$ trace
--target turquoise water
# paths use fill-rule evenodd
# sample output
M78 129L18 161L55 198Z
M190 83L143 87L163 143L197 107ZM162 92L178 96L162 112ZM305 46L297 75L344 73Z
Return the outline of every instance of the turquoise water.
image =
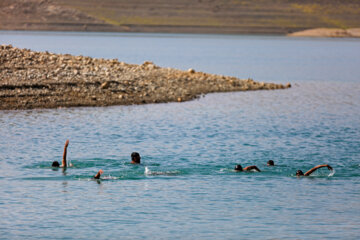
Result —
M61 53L69 53L108 58L117 58L121 61L139 63L150 60L163 67L187 68L241 77L250 77L262 81L291 82L293 87L287 90L210 94L192 102L97 108L78 108L0 112L0 239L252 239L358 239L360 235L360 67L360 41L348 39L293 39L282 37L199 35L63 33L0 32L0 43L11 43L15 46ZM52 160L61 160L64 142L69 138L68 158L75 166L64 171L50 168ZM307 170L316 165L329 163L336 172L321 169L311 177L298 178L294 175L297 169ZM257 165L263 172L237 173L231 170L236 164ZM141 155L143 164L139 166L129 165L130 153L137 150ZM100 168L104 170L103 180L97 181L90 179ZM265 163L272 158L277 166L268 168Z

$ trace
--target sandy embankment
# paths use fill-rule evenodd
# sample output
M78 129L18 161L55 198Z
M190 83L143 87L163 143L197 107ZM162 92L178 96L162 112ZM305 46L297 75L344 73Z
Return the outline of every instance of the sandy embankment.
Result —
M317 28L315 29L311 29L288 34L288 36L295 37L344 37L359 38L360 36L360 28L341 29L337 28Z
M0 110L13 109L51 108L62 107L123 105L183 101L191 100L202 94L218 92L276 89L284 89L290 87L290 83L286 85L279 84L256 82L250 79L242 80L237 78L203 73L192 70L184 71L168 68L161 68L150 62L139 65L127 64L116 59L111 60L97 59L88 57L56 54L45 52L35 52L30 50L16 48L9 45L1 45L0 50Z

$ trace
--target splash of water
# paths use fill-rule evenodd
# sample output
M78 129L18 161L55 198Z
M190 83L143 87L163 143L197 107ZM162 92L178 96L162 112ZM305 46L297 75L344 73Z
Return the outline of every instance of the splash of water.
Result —
M146 175L150 175L151 173L150 169L147 167L145 167L144 175L145 174Z
M158 171L152 171L147 167L145 167L145 169L144 174L147 175L151 175L153 176L158 175L162 175L171 176L179 174L179 171L164 171L166 172Z
M328 177L332 177L335 173L335 172L334 168L329 174Z
M105 176L101 179L108 180L115 180L119 178L117 177L111 176L110 174L107 176Z

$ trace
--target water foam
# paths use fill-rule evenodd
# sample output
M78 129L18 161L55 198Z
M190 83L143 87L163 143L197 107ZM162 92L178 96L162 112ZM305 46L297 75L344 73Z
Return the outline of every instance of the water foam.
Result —
M108 180L115 180L120 178L112 176L110 174L107 176L105 176L101 179Z
M179 174L179 171L164 171L166 172L158 171L152 171L147 167L145 167L145 169L144 174L148 176L151 175L153 176L158 175L162 175L171 176Z
M334 176L335 172L334 168L329 174L328 177L330 177Z
M147 167L145 167L144 175L145 174L146 175L150 175L151 173L150 169Z

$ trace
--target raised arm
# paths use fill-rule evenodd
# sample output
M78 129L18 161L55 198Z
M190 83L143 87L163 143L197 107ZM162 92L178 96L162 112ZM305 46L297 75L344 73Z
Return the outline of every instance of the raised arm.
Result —
M64 148L62 163L61 167L67 167L66 156L67 158L67 148L69 144L69 140L66 140L66 142Z
M98 173L94 176L94 179L100 179L101 174L103 174L103 170L101 168Z
M321 168L326 167L330 170L334 169L329 165L325 164L321 165L319 165L314 167L305 173L304 176L308 176L318 169Z
M254 166L248 166L243 169L245 171L255 170L259 172L261 172L259 168L257 166L253 165Z

